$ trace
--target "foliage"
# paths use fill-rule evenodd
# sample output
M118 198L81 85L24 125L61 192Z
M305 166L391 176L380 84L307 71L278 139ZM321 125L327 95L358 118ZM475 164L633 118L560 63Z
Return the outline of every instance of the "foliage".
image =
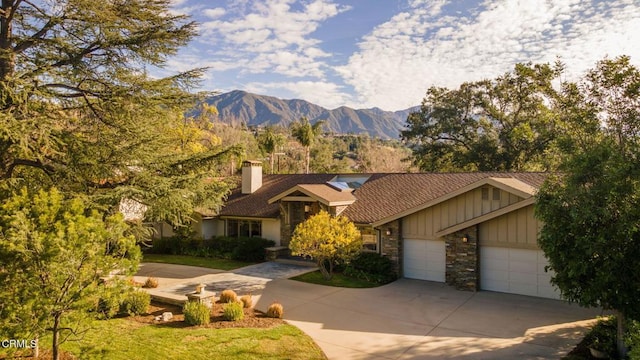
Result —
M393 269L393 264L390 259L377 253L367 252L362 252L349 262L345 268L344 274L352 277L362 279L380 284L385 284L393 281L397 279L397 275Z
M310 149L314 144L317 138L322 132L323 121L318 121L312 125L306 117L303 117L298 121L291 123L291 133L296 140L305 148L305 173L308 174L310 167Z
M575 96L575 90L587 101L588 107L579 103L566 109L570 117L580 123L601 122L605 125L595 133L582 135L586 141L576 142L572 153L562 163L563 176L550 176L537 195L536 215L544 224L539 235L539 243L549 260L549 268L554 271L551 282L559 288L563 297L584 306L596 306L616 310L618 317L618 351L624 357L624 346L622 342L623 326L626 318L640 319L640 308L636 305L640 295L640 261L640 227L638 221L640 216L640 126L638 119L640 104L637 100L640 87L640 71L629 64L628 58L622 57L615 60L606 60L599 63L582 84L564 87L573 91L566 96Z
M587 346L603 352L609 356L609 358L617 358L616 345L616 321L615 317L610 317L608 318L604 318L599 320L585 337L584 340Z
M321 211L317 214L312 216L304 222L298 225L295 230L289 245L292 254L311 257L316 261L322 273L326 279L330 279L333 272L333 268L336 263L346 263L360 252L362 248L362 239L359 230L344 216L333 217L325 211Z
M266 314L268 317L275 318L282 318L284 314L284 312L282 304L275 302L268 307Z
M196 266L221 270L232 270L252 264L253 263L242 262L233 260L214 258L197 257L184 255L167 255L145 254L143 260L144 262L165 263L183 265Z
M219 301L222 303L228 303L237 302L238 298L236 292L232 290L226 289L228 290L224 290L221 292Z
M265 248L276 245L274 241L255 237L239 237L235 240L237 241L235 248L233 249L231 258L235 260L251 262L255 262L264 261L265 257Z
M456 90L434 87L429 88L420 110L409 115L407 122L407 129L401 132L401 136L413 149L413 161L422 171L501 171L546 170L554 168L553 144L556 140L558 120L549 107L558 97L551 83L561 75L561 66L517 64L514 70L495 79L463 84Z
M630 360L636 360L640 359L640 321L634 320L629 323L627 330L627 333L625 338L625 342L629 347L630 350L628 354Z
M238 321L243 319L244 317L243 303L238 301L228 302L224 307L223 312L223 318L228 321Z
M109 319L118 314L120 311L123 296L120 292L110 291L112 292L107 292L100 297L97 304L96 311L98 319Z
M252 295L248 294L240 297L240 301L242 302L244 308L251 308L253 305Z
M274 164L276 153L286 143L286 138L284 134L277 131L275 127L271 126L267 126L257 137L257 141L261 151L265 155L269 155L270 165L270 173L273 174L274 172Z
M100 299L110 299L113 293L126 291L123 282L113 278L109 286L101 285L101 278L119 270L124 275L132 275L137 269L140 253L133 237L126 235L128 227L120 214L103 217L98 212L86 208L86 202L79 198L66 200L58 190L45 191L41 190L34 195L25 189L7 198L0 207L0 282L0 324L4 334L17 338L40 338L47 332L52 332L54 356L60 343L67 339L76 337L86 330L90 311L94 310ZM107 314L111 314L111 300L102 307Z
M153 277L148 277L143 285L144 288L157 288L159 284L157 278Z
M203 148L203 136L191 134L192 130L202 131L199 120L186 118L183 114L196 103L198 96L188 92L203 73L203 69L195 69L163 78L153 78L148 75L148 67L164 68L166 57L174 54L196 35L196 25L185 16L171 13L169 0L134 0L122 2L73 0L61 2L8 0L2 2L3 23L0 35L0 168L0 183L13 190L26 186L31 189L55 187L68 196L83 195L88 203L108 212L116 211L124 199L139 206L148 221L165 221L177 226L187 223L197 207L215 208L229 189L229 185L216 179L215 165L227 156L238 152L238 147L223 148L214 141Z
M150 294L145 291L141 290L136 290L128 293L124 298L121 307L121 311L130 315L138 315L145 314L148 310L151 300Z
M149 253L159 254L186 255L206 257L222 258L250 262L254 262L263 261L265 257L265 248L276 245L274 241L256 237L227 237L221 236L205 240L188 237L174 236L174 237L154 239L152 243L153 247L148 250Z
M183 309L184 319L187 324L193 326L207 325L210 321L211 309L204 304L199 302L193 301L189 301L184 304Z

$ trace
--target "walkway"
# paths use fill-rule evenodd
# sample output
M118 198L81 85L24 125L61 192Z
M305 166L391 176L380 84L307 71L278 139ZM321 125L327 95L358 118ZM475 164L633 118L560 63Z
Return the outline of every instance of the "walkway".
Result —
M270 273L260 267L238 269L234 274L205 269L196 270L168 264L143 264L140 275L148 273L160 278L161 286L158 290L179 292L190 291L204 279L208 289L217 289L238 283L241 289L251 289L257 309L264 311L274 300L284 304L285 319L312 337L330 359L402 359L559 359L577 344L599 311L567 304L561 301L483 291L475 293L456 290L444 284L424 281L401 279L389 285L371 289L346 289L309 284L286 279L290 275L283 269Z

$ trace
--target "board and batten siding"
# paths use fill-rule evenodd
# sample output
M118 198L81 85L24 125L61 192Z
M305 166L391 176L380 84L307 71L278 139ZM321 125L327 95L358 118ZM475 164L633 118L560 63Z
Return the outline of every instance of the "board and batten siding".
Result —
M504 247L526 249L538 249L537 238L543 224L534 217L534 206L530 205L521 209L517 210L480 224L479 227L480 246Z
M515 195L495 187L487 186L482 188L478 188L407 216L403 220L402 230L404 238L417 239L432 240L436 239L435 233L439 231L464 222L523 200L523 199ZM483 200L483 191L485 198L487 199Z

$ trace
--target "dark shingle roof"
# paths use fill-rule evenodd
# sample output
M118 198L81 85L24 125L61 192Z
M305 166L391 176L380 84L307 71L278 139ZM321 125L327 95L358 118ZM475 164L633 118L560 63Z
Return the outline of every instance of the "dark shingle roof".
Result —
M515 173L493 172L477 172L475 173L409 173L371 174L370 178L359 188L352 193L358 199L342 213L355 223L370 224L415 208L484 179L489 178L514 178L538 189L548 175L544 173ZM336 174L291 174L287 175L264 175L263 184L254 194L246 195L241 194L239 188L235 189L220 212L220 216L267 217L274 218L278 216L278 204L268 204L269 199L299 184L323 184L334 178Z

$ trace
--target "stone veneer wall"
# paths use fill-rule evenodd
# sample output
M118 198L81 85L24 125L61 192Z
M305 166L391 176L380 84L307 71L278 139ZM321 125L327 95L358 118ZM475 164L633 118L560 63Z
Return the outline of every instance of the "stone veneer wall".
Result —
M401 235L401 224L399 219L376 228L380 230L381 236L381 255L388 257L394 265L394 269L400 278L402 275L402 258ZM387 236L387 230L391 230L391 234Z
M473 226L445 236L446 252L446 283L455 287L456 289L463 290L477 291L479 287L479 267L478 226ZM466 235L468 239L467 243L462 240Z

